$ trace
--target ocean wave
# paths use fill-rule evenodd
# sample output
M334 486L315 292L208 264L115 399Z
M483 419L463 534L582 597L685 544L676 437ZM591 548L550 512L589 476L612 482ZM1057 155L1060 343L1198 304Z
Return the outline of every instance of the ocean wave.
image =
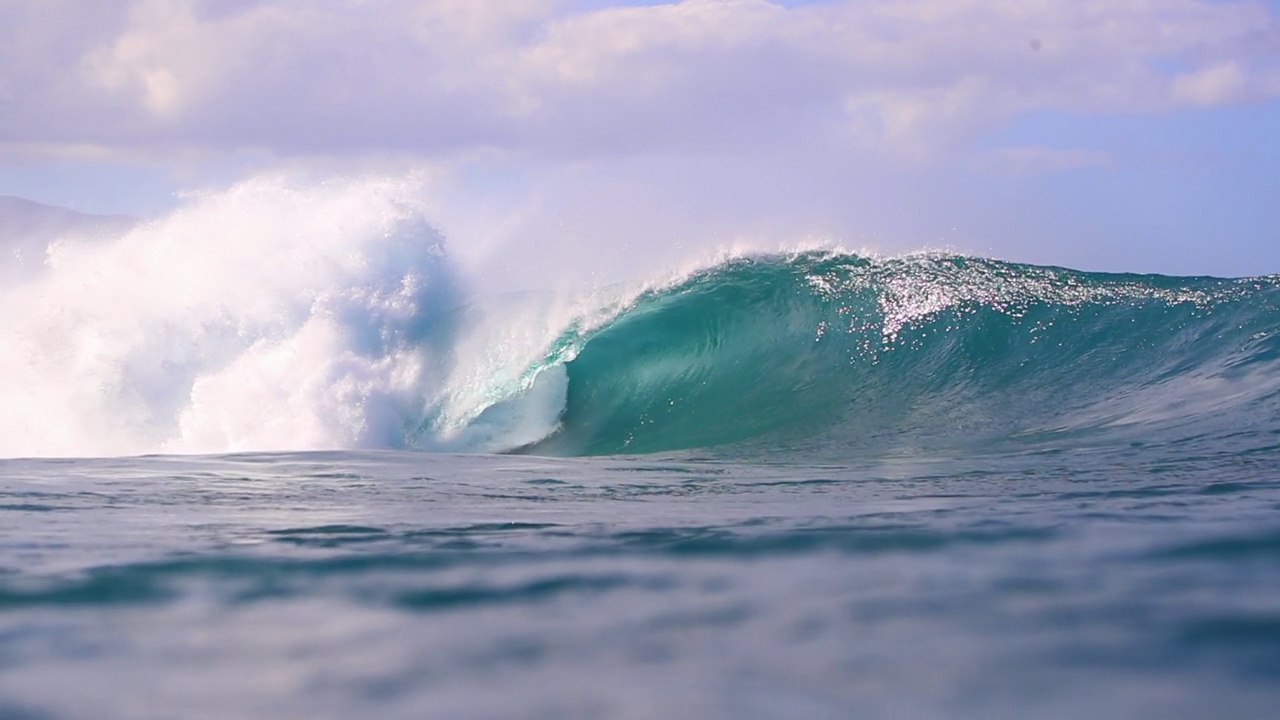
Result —
M115 238L61 236L0 291L0 456L66 456L385 448L568 455L667 452L699 448L844 456L949 447L1030 448L1118 442L1177 443L1208 434L1247 447L1263 447L1280 427L1280 278L1227 279L1095 274L938 253L879 258L828 250L726 257L686 273L576 294L544 290L478 293L446 253L444 239L427 220L420 189L410 181L362 178L307 184L284 178L255 178L218 193L193 196L169 216L121 230Z

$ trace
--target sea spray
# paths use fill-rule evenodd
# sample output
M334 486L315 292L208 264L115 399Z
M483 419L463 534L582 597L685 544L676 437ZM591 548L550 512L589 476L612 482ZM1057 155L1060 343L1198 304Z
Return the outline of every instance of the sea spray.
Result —
M413 181L364 178L303 184L281 177L258 177L219 192L191 196L177 211L104 242L66 238L50 244L43 273L3 290L0 356L0 455L79 455L384 446L403 435L403 415L422 403L418 390L442 361L420 340L433 314L455 305L462 287L444 258L442 239L423 218Z

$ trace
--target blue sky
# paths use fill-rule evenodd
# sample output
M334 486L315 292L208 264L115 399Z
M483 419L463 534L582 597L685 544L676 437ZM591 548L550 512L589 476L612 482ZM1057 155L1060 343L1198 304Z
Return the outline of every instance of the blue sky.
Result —
M281 168L318 174L423 172L450 243L502 246L514 256L589 255L625 266L642 257L666 260L723 244L781 247L818 240L891 253L931 247L1098 270L1229 275L1280 273L1280 3L1195 0L882 0L771 3L764 0L689 0L673 4L588 0L464 0L301 3L293 0L115 0L87 5L69 0L17 0L0 8L0 192L97 213L162 214L183 189L217 186Z

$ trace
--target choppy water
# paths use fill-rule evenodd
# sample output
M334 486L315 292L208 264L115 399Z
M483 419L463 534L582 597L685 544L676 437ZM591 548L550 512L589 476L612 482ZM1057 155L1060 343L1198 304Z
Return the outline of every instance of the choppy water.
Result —
M223 457L3 461L0 500L0 716L16 718L321 717L1103 717L1271 717L1280 695L1280 493L1274 447L1250 452L1136 454L1122 449L981 457L888 458L836 466L669 457L542 458L381 452L247 455Z
M734 257L659 279L584 293L471 293L434 232L394 183L330 184L304 193L255 180L104 240L59 239L37 264L15 255L0 290L0 453L0 536L0 718L752 718L1273 718L1280 692L1280 277L1228 279L1096 274L939 254L877 259L833 250Z

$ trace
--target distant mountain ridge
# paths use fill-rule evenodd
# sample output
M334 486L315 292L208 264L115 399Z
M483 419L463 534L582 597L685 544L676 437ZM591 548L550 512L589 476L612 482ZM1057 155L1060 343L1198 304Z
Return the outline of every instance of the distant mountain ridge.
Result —
M97 215L82 213L63 207L48 205L16 196L0 196L0 279L19 277L35 271L42 266L49 243L60 238L101 239L119 236L137 223L137 219L126 215Z
M136 223L136 219L126 215L99 215L83 213L63 207L50 205L15 196L0 195L0 242L34 234L57 234L69 231L80 232L87 230L97 230L103 232L122 231Z

